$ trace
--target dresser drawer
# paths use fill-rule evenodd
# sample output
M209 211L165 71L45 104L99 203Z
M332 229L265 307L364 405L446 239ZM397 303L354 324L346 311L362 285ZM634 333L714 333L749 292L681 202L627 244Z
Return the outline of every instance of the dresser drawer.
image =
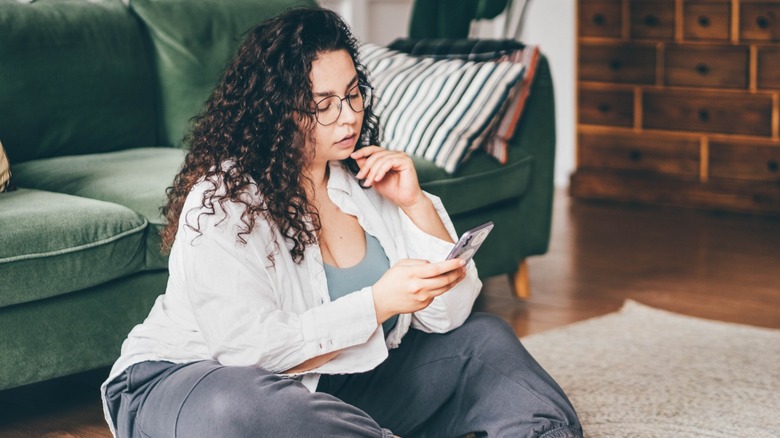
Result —
M710 177L714 179L735 179L759 181L767 181L780 183L780 145L758 145L740 144L733 142L727 142L711 141L709 152Z
M630 17L631 37L638 39L651 39L670 40L674 39L675 31L675 4L674 0L630 0Z
M673 138L649 135L642 133L580 133L578 137L579 142L578 151L579 166L583 168L600 168L682 175L697 176L700 168L699 162L700 150L699 143L696 139L686 138Z
M647 91L643 97L643 127L650 129L662 129L767 136L771 135L772 100L770 96L731 93L727 94L674 91Z
M593 1L581 1L579 5L579 30L580 36L587 37L611 37L618 38L622 36L622 13L621 0L595 0Z
M638 45L597 45L581 44L579 52L579 80L588 81L647 84L655 84L656 59L656 50L654 46Z
M753 3L745 2L740 4L740 38L746 40L761 40L763 41L780 40L780 3L776 2L761 2Z
M688 0L684 2L683 13L683 35L686 40L729 40L730 34L730 26L731 6L729 0L695 1Z
M758 61L757 84L759 89L769 88L780 89L780 47L758 47Z
M749 48L736 46L668 46L666 50L665 70L666 69L665 84L675 86L712 87L737 88L747 88L749 81Z
M580 89L579 94L579 122L585 124L609 125L614 126L631 127L634 123L634 93L630 90L596 90Z

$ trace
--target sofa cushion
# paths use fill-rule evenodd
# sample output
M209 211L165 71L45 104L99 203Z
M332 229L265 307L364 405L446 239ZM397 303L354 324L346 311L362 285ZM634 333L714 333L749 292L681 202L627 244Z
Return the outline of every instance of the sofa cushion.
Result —
M23 163L13 168L16 182L18 186L64 193L119 204L133 210L146 219L150 224L146 237L147 252L146 269L167 268L167 259L160 254L160 242L159 231L165 222L160 214L160 208L166 201L165 189L170 186L183 161L185 151L177 148L150 148L131 149L109 153L62 157L36 160Z
M210 93L216 86L222 71L236 52L245 32L265 20L272 17L293 6L317 6L313 0L197 0L130 0L130 7L141 19L150 35L160 82L161 128L159 140L164 145L179 145L187 129L189 119L198 114Z
M0 307L27 302L63 294L100 284L143 269L144 257L144 237L147 224L145 219L128 208L116 204L57 193L21 188L0 197L0 256Z
M119 0L92 1L88 0L40 0L32 3L4 2L0 11L0 132L12 163L45 157L118 150L138 145L154 143L156 128L152 71L138 22Z
M497 163L494 158L488 155L483 151L477 151L454 177L433 163L417 156L412 156L422 188L427 191L440 197L450 215L472 212L510 199L517 198L525 194L528 188L533 169L533 158L529 156L520 156L509 164L504 166Z

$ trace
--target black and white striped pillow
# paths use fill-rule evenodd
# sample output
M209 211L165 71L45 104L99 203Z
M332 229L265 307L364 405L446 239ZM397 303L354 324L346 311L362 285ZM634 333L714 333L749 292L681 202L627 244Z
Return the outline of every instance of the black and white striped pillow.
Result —
M454 173L474 149L479 147L512 88L524 74L525 66L517 63L487 61L477 62L454 59L437 59L412 56L372 44L366 44L360 47L360 56L367 68L375 91L374 112L380 117L383 147L424 157L450 173Z

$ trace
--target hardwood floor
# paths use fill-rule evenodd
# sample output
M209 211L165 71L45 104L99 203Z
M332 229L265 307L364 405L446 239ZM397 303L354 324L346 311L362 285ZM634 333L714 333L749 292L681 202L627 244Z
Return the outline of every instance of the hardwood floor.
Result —
M512 325L520 337L617 310L627 298L649 305L695 316L780 329L780 219L630 205L587 203L572 200L561 191L556 194L552 239L549 254L529 259L532 297L522 303L511 296L507 277L495 277L487 280L475 309L499 314ZM0 392L0 437L65 437L96 438L111 437L102 417L98 389L108 370L103 369L48 382Z

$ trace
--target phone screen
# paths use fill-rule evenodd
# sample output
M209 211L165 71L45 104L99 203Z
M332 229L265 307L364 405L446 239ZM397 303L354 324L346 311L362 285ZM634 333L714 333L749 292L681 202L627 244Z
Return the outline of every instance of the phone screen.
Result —
M448 256L447 260L455 258L459 258L467 262L471 260L490 232L494 226L493 222L490 221L465 232L458 241L453 249Z

